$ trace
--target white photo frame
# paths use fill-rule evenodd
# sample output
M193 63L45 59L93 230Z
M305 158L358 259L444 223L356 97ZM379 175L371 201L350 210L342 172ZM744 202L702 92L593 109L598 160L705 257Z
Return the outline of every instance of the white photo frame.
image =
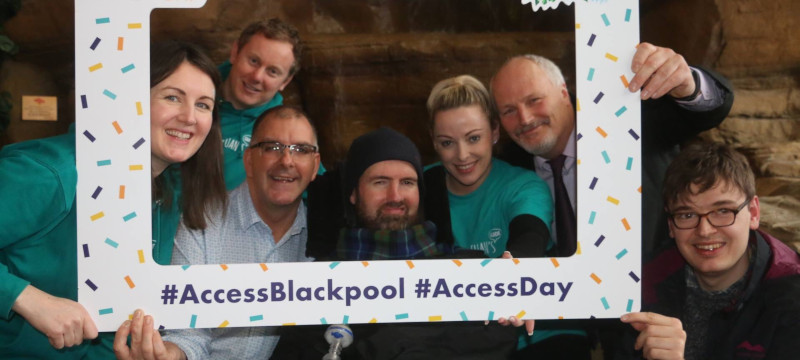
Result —
M418 322L492 320L513 315L526 319L611 318L640 309L641 237L640 95L626 90L627 79L633 78L630 65L639 37L639 6L636 0L526 0L536 10L571 5L575 6L578 170L578 253L568 258L484 259L161 266L153 262L151 248L150 162L149 141L149 13L156 8L196 8L204 6L205 0L75 0L76 147L79 176L77 193L79 302L88 310L100 331L113 331L139 307L153 315L159 328L200 328L308 324Z

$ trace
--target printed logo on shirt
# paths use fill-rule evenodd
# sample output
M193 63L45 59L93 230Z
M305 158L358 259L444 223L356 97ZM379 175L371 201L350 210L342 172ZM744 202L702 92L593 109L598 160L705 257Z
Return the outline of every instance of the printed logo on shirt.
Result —
M240 141L234 138L224 138L223 141L223 146L228 149L234 151L234 152L238 150L239 148Z
M498 241L501 237L502 233L502 230L499 228L494 228L490 230L488 235L490 240L494 242Z
M736 354L737 358L743 358L762 359L766 357L766 351L763 346L758 344L754 345L747 340L736 346Z
M488 237L488 241L484 241L474 244L470 245L469 248L473 250L480 250L489 256L493 256L498 251L496 242L501 239L502 235L502 230L499 228L492 228L487 233Z
M479 250L484 252L487 256L491 256L496 250L496 246L494 242L488 241L470 245L469 248L472 250Z
M242 140L241 151L244 152L250 144L251 140L251 135L243 135Z

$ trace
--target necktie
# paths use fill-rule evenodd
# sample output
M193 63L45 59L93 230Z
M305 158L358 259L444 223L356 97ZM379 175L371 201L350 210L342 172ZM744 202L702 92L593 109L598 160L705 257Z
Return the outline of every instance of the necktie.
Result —
M550 164L553 174L553 180L555 203L555 210L557 241L556 248L559 256L570 256L575 253L577 245L576 219L571 204L566 187L564 184L562 173L566 156L563 154L547 162Z

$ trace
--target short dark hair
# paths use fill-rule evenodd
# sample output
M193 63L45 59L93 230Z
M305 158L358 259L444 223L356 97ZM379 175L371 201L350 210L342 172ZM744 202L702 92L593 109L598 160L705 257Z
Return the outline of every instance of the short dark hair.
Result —
M223 208L227 202L227 197L223 175L223 165L220 117L218 107L216 103L212 111L212 125L205 140L196 153L186 161L180 164L182 193L180 201L183 222L190 229L205 229L207 216L215 205ZM164 41L151 44L151 63L150 84L151 88L170 76L182 63L187 62L208 76L213 82L216 94L221 93L221 77L214 62L196 45L179 41ZM154 200L163 200L166 206L178 206L172 203L172 190L162 175L158 176L153 183L152 196Z
M293 63L289 70L288 76L292 76L298 72L300 68L300 61L303 49L298 30L293 26L277 18L270 18L272 19L254 22L248 25L241 33L237 42L239 50L245 46L252 36L258 33L264 36L268 39L283 41L287 42L292 45L292 50L294 58Z
M740 190L748 200L755 196L755 183L753 171L744 155L723 144L710 144L698 143L689 146L682 150L667 169L662 192L665 205L669 206L681 200L685 200L689 196L705 192L721 182ZM698 187L694 193L691 188L692 184Z
M274 117L282 119L291 118L303 118L307 120L312 130L313 135L316 142L315 146L318 146L318 137L315 125L313 122L303 110L298 107L287 105L278 105L280 106L273 107L263 112L256 120L253 126L252 134L256 134L259 128L266 118L275 116Z

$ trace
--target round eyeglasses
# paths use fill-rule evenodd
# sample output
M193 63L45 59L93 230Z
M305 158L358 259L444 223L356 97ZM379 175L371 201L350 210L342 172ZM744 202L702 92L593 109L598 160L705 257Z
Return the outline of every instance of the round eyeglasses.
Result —
M701 219L705 217L709 223L711 225L715 227L724 227L733 225L735 222L737 214L748 204L750 203L750 200L746 200L735 209L723 208L718 209L702 214L690 212L684 212L668 213L668 217L676 228L681 229L695 229L699 224Z

